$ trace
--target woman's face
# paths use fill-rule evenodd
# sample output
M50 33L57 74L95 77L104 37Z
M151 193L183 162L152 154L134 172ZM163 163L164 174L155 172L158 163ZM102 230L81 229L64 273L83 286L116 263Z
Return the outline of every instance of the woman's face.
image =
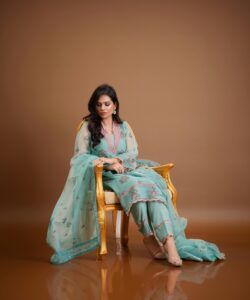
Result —
M106 119L112 117L112 114L116 107L116 106L113 102L110 97L106 95L102 95L98 100L96 106L96 110L98 114L102 119Z

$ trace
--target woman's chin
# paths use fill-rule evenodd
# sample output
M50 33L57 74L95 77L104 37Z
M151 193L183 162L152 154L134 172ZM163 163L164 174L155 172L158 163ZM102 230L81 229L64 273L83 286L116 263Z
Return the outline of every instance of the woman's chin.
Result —
M107 119L111 117L111 115L106 113L104 114L100 114L101 119Z

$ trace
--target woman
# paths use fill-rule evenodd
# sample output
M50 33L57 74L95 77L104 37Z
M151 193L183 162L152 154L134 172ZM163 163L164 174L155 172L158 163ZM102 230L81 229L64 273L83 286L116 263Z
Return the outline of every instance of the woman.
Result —
M225 258L224 254L220 252L216 245L200 240L186 239L184 231L186 224L186 219L178 217L174 208L164 180L161 176L147 166L160 165L152 161L137 159L137 143L133 132L128 123L119 117L119 103L115 90L110 86L105 84L96 88L89 101L88 106L90 114L84 118L84 123L77 134L75 144L75 152L70 162L70 171L62 193L54 209L49 225L47 237L47 242L56 251L51 258L51 262L57 264L62 263L96 248L100 244L95 195L95 187L94 166L98 164L104 164L103 180L105 188L112 190L118 195L122 206L127 214L131 213L140 231L144 237L142 241L155 259L167 259L169 263L175 266L182 266L182 258L200 261L206 260L211 261Z

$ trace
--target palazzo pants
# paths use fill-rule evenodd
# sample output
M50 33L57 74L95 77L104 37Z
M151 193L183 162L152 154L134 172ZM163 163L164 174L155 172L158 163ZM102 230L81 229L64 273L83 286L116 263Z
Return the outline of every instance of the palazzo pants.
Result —
M168 235L173 235L173 228L172 224L167 207L163 203L155 201L148 201L146 202L138 202L132 205L131 209L131 213L135 222L137 225L140 232L145 236L154 235L160 243L164 243Z

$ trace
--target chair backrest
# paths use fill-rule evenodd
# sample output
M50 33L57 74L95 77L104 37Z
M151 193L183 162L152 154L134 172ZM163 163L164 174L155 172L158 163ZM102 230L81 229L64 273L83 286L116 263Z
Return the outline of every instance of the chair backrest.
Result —
M78 125L76 131L78 132L81 128L85 121L86 120L82 120Z

